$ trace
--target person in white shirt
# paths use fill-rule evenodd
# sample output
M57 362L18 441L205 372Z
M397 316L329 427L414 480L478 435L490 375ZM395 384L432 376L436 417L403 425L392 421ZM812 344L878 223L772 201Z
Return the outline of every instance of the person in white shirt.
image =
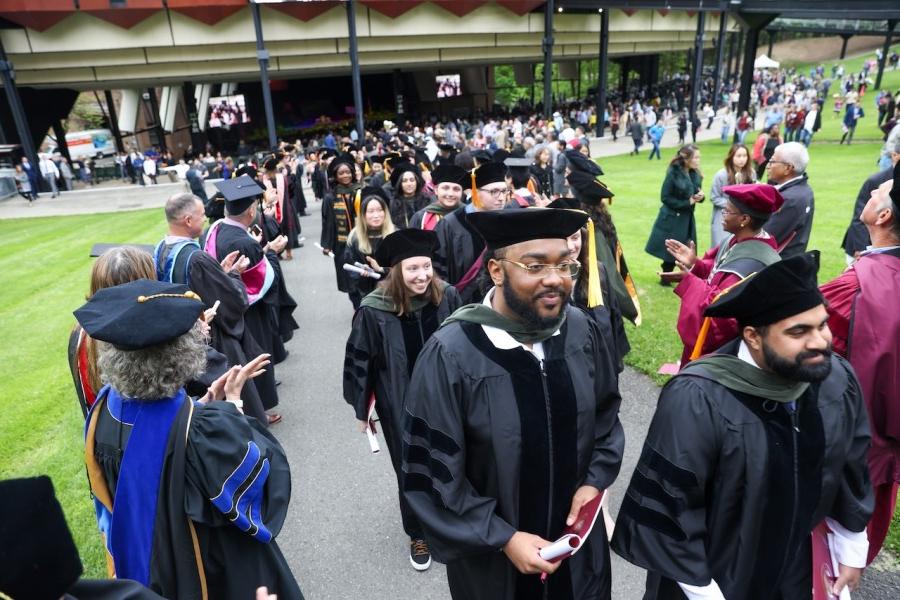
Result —
M54 162L49 157L47 154L41 154L39 162L39 169L45 182L50 189L52 194L52 198L59 196L59 191L57 185L57 180L60 175L59 170Z

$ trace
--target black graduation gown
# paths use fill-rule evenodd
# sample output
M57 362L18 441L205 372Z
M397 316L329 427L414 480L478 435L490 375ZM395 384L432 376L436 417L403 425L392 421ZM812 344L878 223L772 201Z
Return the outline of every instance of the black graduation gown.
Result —
M320 246L333 252L337 286L339 291L347 293L349 289L347 272L342 269L343 254L346 247L346 240L353 228L354 224L352 215L355 191L356 187L347 189L352 189L354 193L345 193L337 194L335 190L329 191L322 203L322 226L320 240ZM342 212L336 211L335 204L343 200L346 211Z
M245 327L244 317L249 307L246 291L238 274L227 274L213 257L199 250L189 255L185 250L180 253L172 267L172 282L186 284L202 298L205 308L211 308L216 301L220 302L216 315L211 324L211 336L210 345L227 357L229 365L244 365L264 351L253 337L249 329ZM264 406L277 406L278 399L273 370L268 368L262 375L245 383L241 395L244 405L244 413L266 423ZM159 261L164 263L171 246L160 251ZM187 261L188 271L183 267Z
M435 200L423 193L418 193L411 198L405 198L395 192L389 205L390 217L397 229L403 229L411 227L411 222L413 217L416 213L432 203Z
M226 600L244 600L255 597L256 587L264 585L281 599L303 599L302 593L275 540L286 517L291 491L290 469L285 453L276 439L254 419L247 419L230 403L216 402L200 407L187 397L178 413L168 436L159 489L153 535L149 587L165 598L196 600L204 597ZM259 515L254 513L273 536L266 544L237 528L210 500L220 495L228 481L249 457L248 447L252 442L261 452L249 475L255 478L263 468L268 468ZM132 427L117 422L108 411L104 401L92 414L93 436L88 438L88 471L95 495L98 481L113 502L123 456ZM239 493L251 482L245 481L234 489Z
M610 291L608 272L602 262L597 261L596 263L600 270L601 293L603 298L603 305L587 308L587 299L576 290L573 300L575 305L583 310L597 323L602 338L608 345L614 359L617 373L621 373L624 369L624 357L630 350L630 344L625 333L623 319L616 294Z
M376 280L370 277L364 277L357 274L345 271L348 288L347 292L355 302L354 306L358 306L358 303L364 296L373 291L380 280ZM383 239L379 236L370 236L370 243L372 247L372 254L365 254L360 250L354 233L349 239L344 251L341 263L352 265L357 262L366 265L368 264L366 257L374 254Z
M800 600L812 598L810 533L826 516L834 519L853 532L865 529L874 504L866 460L870 437L868 419L856 378L847 361L833 354L831 374L822 383L814 383L798 401L794 420L784 404L730 390L718 383L699 365L686 367L664 387L637 466L620 509L612 545L617 554L649 571L646 600L685 598L676 582L705 586L714 578L727 600ZM725 345L719 352L736 355L740 340Z
M274 364L283 360L286 355L279 331L278 308L278 286L280 274L277 257L270 253L266 256L261 246L242 229L223 223L219 228L216 239L216 257L224 257L231 252L236 250L249 259L251 268L267 257L270 266L276 274L275 280L264 296L249 306L244 314L245 327L249 330L254 341L261 347L263 351L272 355L273 364L267 369L274 374ZM268 410L275 406L266 404L273 399L278 403L277 395L273 398L261 396L264 408Z
M535 357L524 349L498 350L478 324L454 322L436 332L418 357L406 397L407 419L404 434L404 495L423 526L434 557L446 564L451 593L456 600L506 600L541 597L542 589L537 576L521 576L500 550L518 529L554 540L561 534L574 492L584 484L606 490L617 477L624 448L624 433L618 417L620 399L614 361L594 322L578 309L567 306L567 318L559 333L542 342L545 355L543 371ZM550 598L610 598L609 550L603 524L593 529L584 548L565 562L548 581Z
M289 175L291 198L297 216L305 216L307 213L307 201L305 197L305 193L302 185L304 173L301 166L296 173ZM302 228L298 224L298 232L302 232Z
M287 238L286 248L295 249L299 247L300 226L294 197L296 193L294 180L294 176L288 173L278 172L274 178L268 178L269 183L273 188L277 189L277 178L283 178L284 195L281 208L281 219L280 223L276 220L278 227L278 232Z
M429 304L412 314L401 316L367 306L361 307L354 316L352 329L346 345L343 379L343 398L353 407L357 419L366 421L370 394L374 392L379 421L398 480L398 489L402 491L401 469L404 398L415 362L425 343L449 315L461 305L458 294L452 286L447 286L439 306ZM411 539L423 538L423 530L400 493L400 506L404 529Z
M469 222L465 206L460 206L440 221L434 230L438 237L439 244L434 256L434 268L441 278L454 285L463 278L481 254L485 247L484 241L480 234L473 228ZM475 279L460 293L463 304L479 301L479 288Z

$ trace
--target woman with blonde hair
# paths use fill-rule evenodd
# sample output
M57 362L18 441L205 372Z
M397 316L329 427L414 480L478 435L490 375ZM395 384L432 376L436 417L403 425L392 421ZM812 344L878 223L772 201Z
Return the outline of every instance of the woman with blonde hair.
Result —
M388 197L381 187L365 187L360 192L360 202L354 227L349 234L343 256L343 264L355 265L360 264L375 267L379 267L372 257L380 245L383 238L396 230L390 218ZM348 294L355 310L358 309L362 298L375 289L377 280L368 274L359 274L348 271Z

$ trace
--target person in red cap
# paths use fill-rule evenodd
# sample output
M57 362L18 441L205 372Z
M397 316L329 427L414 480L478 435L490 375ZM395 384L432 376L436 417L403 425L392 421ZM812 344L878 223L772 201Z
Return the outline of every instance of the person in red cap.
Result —
M780 209L784 201L777 188L766 184L741 184L723 187L723 191L729 199L722 211L723 228L729 234L719 245L708 250L702 258L697 256L693 241L689 246L673 239L666 239L665 246L681 269L660 275L671 281L679 282L674 291L681 299L677 328L684 346L681 362L682 367L692 360L716 349L738 335L738 325L735 319L712 318L704 325L704 310L724 291L752 273L780 260L777 250L777 241L763 229L768 217Z

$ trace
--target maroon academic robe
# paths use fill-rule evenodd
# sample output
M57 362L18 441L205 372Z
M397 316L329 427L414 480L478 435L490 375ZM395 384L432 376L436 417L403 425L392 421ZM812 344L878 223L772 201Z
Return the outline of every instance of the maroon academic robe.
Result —
M743 260L738 264L720 256L720 247L716 246L706 252L703 257L699 258L674 291L681 299L681 303L677 325L677 329L684 346L681 362L682 367L688 363L699 334L704 319L703 311L722 291L738 282L744 277L764 266L756 260ZM738 336L737 319L716 318L711 320L707 336L700 355L708 354ZM722 244L728 244L732 248L738 244L751 242L766 245L774 251L777 247L777 242L772 236L752 238L735 243L733 237L725 239ZM756 253L764 257L767 253ZM721 263L716 265L717 257ZM767 260L772 260L771 255Z
M869 415L872 442L868 461L871 480L876 492L876 506L869 528L870 548L869 561L879 552L890 523L900 479L900 313L886 308L895 306L900 289L900 249L889 252L864 255L836 279L821 286L821 290L829 305L829 327L833 331L833 349L848 359L856 371Z

